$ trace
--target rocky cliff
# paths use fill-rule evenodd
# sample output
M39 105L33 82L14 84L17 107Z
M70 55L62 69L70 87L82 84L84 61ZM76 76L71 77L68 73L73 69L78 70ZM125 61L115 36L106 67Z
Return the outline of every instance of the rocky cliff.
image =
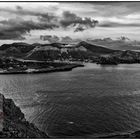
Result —
M1 106L0 121L2 128L0 131L0 138L48 138L48 136L43 132L42 132L31 123L27 122L24 115L21 111L19 107L16 106L12 99L6 99L1 93L0 95L0 99L1 97L0 103L1 101Z

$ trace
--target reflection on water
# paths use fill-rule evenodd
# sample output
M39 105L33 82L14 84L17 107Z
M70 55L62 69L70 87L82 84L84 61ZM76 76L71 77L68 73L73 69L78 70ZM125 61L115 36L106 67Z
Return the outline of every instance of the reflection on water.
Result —
M27 119L32 122L36 124L40 129L46 132L50 135L54 137L61 138L69 137L70 138L91 138L95 136L103 135L107 135L117 133L121 133L130 131L134 131L140 129L140 75L140 65L136 64L128 65L126 64L114 66L104 66L93 64L86 64L86 66L81 68L77 68L72 71L66 72L61 72L42 74L4 75L0 75L0 89L3 94L7 97L13 98L17 105L21 107L22 110L25 114Z

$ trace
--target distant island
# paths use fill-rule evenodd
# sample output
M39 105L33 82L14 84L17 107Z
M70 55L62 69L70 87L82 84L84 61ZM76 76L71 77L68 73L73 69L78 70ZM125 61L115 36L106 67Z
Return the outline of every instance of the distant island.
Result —
M32 73L43 73L50 72L63 71L67 71L71 70L76 67L83 67L85 62L95 63L103 65L115 65L124 63L131 64L136 63L140 63L140 53L139 51L129 50L120 50L110 49L109 47L105 47L91 43L85 42L86 41L81 41L81 42L73 44L60 43L42 44L37 43L33 44L29 44L21 42L21 43L4 44L0 46L0 74L11 74Z

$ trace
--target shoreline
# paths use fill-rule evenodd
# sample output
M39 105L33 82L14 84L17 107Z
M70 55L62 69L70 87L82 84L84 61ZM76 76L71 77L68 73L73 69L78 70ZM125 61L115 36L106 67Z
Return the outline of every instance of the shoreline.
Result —
M13 70L15 69L11 70L7 70L3 69L5 70L0 70L0 75L4 75L17 74L36 74L47 73L60 72L71 71L75 68L80 67L85 67L85 64L88 63L87 61L86 63L80 64L72 63L74 64L68 64L64 66L52 68L48 68L36 69L31 69L29 68L25 70ZM90 64L94 64L102 66L117 66L123 64L121 65L126 64L130 65L133 64L140 64L140 63L120 63L116 65L110 64L102 64L92 63Z
M66 71L70 71L75 68L80 67L84 67L84 65L82 64L72 64L70 65L63 66L56 68L49 68L37 69L33 69L21 70L17 71L19 70L14 70L10 71L4 70L0 71L0 75L5 74L32 74L47 73L57 72Z

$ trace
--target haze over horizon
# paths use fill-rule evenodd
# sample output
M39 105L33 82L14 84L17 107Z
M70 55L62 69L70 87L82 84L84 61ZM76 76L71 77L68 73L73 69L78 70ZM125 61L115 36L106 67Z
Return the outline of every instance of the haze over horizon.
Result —
M40 38L41 35L55 35L59 37L69 36L74 39L79 39L84 40L90 38L90 39L110 37L114 39L121 36L125 36L131 39L140 41L140 31L139 33L140 27L140 12L139 8L140 6L140 2L43 2L39 3L35 2L26 2L22 3L18 2L1 2L0 5L0 44L16 42L20 41L30 43L43 42Z

